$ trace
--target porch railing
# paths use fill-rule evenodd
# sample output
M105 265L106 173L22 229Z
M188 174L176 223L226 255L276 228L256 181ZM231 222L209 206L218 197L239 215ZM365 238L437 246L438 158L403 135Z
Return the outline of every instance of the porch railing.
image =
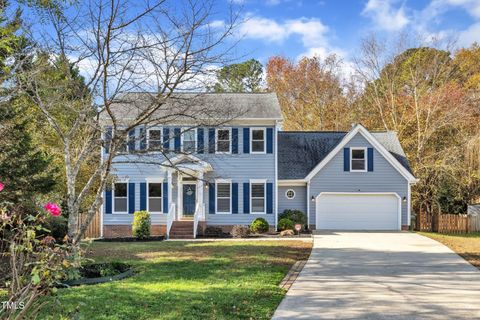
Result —
M193 238L196 238L197 234L198 226L199 221L204 221L205 219L205 214L204 216L205 211L204 204L197 203L197 204L194 215L193 234Z
M175 203L172 203L170 206L167 217L167 228L166 232L167 238L168 239L170 235L170 231L173 224L173 222L175 219Z

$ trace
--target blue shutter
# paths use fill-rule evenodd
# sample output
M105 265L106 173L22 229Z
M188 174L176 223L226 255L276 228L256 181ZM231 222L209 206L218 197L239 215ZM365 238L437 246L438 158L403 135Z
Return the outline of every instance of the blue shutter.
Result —
M211 214L215 214L215 184L213 183L209 183L209 213Z
M368 170L369 172L373 172L374 170L374 155L373 148L368 148L368 159L367 157L368 163Z
M105 201L104 206L105 204L105 213L107 214L111 214L112 212L112 190L105 190Z
M233 214L237 214L238 212L238 183L232 183L232 212Z
M174 128L174 148L175 152L180 152L181 136L181 129L179 128Z
M135 129L133 129L129 131L128 134L129 139L128 140L128 146L129 152L134 151L135 151L135 145L136 141L135 136Z
M140 127L139 131L140 141L140 150L145 150L146 148L146 132L144 127Z
M104 153L107 154L108 154L108 150L110 146L110 144L112 137L112 127L107 127L104 136L104 141L105 139L104 148Z
M238 154L238 128L232 128L232 138L231 136L232 142L232 153L234 154Z
M273 212L273 183L267 183L266 186L267 186L266 199L266 204L267 214L272 214Z
M271 154L273 153L273 128L267 128L266 131L267 145L266 143L267 147L266 153Z
M250 129L248 128L244 128L243 131L243 153L247 154L250 153Z
M163 182L163 194L162 192L163 200L163 212L164 214L168 214L169 208L168 197L169 193L168 186L168 182Z
M146 195L146 184L147 183L143 182L141 183L140 184L140 210L142 210L142 211L147 209L146 200L147 202Z
M249 214L250 212L250 184L248 183L244 183L243 186L243 195L244 203L243 205L244 209L244 213Z
M170 132L169 128L163 128L163 148L165 152L168 152L170 148Z
M202 154L204 153L204 129L202 128L197 128L197 153Z
M208 130L209 148L208 147L209 153L215 153L215 128L209 128Z
M128 186L128 211L130 214L134 213L135 209L135 183L129 183Z
M344 148L344 171L350 171L350 149L348 148Z

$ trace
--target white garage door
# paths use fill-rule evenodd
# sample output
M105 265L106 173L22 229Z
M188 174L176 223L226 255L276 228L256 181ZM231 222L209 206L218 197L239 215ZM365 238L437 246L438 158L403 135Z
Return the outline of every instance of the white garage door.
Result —
M316 199L316 229L343 230L399 230L399 199L396 194L340 194L323 193Z

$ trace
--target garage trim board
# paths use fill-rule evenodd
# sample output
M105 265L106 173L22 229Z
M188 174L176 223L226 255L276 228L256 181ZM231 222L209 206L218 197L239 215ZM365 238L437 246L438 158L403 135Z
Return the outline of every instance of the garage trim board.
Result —
M343 229L348 230L401 230L401 197L397 193L393 192L321 192L316 198L316 229L335 230L339 230ZM349 219L345 220L340 224L336 225L330 224L326 229L325 225L322 225L321 210L324 210L320 202L320 201L328 195L349 196L357 196L374 197L375 195L380 196L394 196L396 199L396 210L395 208L396 215L395 228L388 226L384 228L379 228L375 229L369 228L364 228L355 226L355 222L349 225ZM341 202L336 201L334 205L340 206ZM334 216L331 212L327 212L328 217ZM362 214L361 217L365 219L366 214ZM388 214L388 208L384 214ZM372 205L376 203L373 200ZM367 209L363 208L364 212ZM374 200L376 198L371 198ZM364 200L363 204L365 204ZM362 202L358 203L362 204ZM375 218L374 216L371 217Z

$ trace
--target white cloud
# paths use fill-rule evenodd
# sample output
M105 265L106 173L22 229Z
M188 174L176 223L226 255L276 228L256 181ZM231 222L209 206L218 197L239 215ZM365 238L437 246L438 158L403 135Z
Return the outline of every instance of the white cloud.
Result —
M467 29L460 32L458 41L460 45L465 47L469 46L473 43L475 42L480 43L480 22L476 22L478 23L473 24L468 28Z
M405 8L402 4L397 8L393 6L399 1L395 0L369 0L366 5L362 12L363 15L370 17L373 22L378 29L389 31L398 31L404 28L410 21L405 12Z
M246 38L255 39L260 39L269 42L283 42L291 36L294 35L299 36L301 41L306 46L326 45L326 34L329 29L319 19L313 18L303 18L286 20L282 22L278 22L274 20L258 16L249 16L246 20L240 27L240 34Z

